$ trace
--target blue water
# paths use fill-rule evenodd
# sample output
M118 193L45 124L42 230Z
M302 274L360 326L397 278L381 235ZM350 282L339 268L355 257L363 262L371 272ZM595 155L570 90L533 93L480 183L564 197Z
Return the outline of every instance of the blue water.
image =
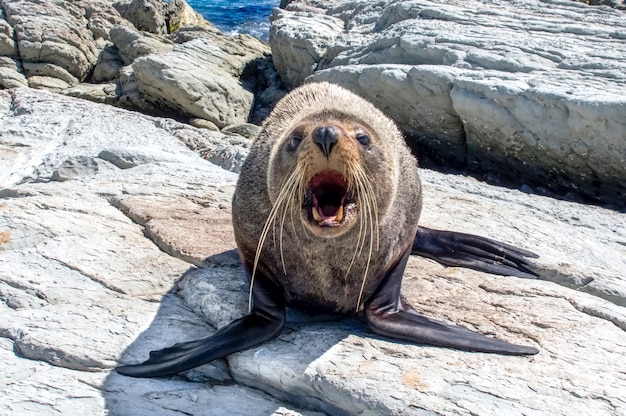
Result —
M246 33L265 41L269 39L269 18L272 8L278 7L280 0L247 0L229 1L219 0L215 1L209 0L187 0L188 4L205 18L223 32L231 35L239 33Z

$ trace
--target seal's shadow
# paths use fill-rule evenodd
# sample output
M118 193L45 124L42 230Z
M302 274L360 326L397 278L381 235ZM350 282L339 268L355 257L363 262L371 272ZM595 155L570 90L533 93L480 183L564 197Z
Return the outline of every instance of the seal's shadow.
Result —
M278 400L294 402L306 407L318 407L319 399L304 396L305 390L313 381L306 370L335 345L350 335L364 335L368 333L357 320L330 315L312 316L288 309L286 326L279 337L255 348L237 353L173 377L148 379L125 377L113 371L107 376L102 389L107 411L112 415L152 413L164 414L164 409L171 413L213 414L206 409L220 409L219 414L232 410L229 414L244 414L248 405L255 414L271 414L282 405ZM138 335L119 357L118 364L136 364L146 360L150 351L163 349L178 343L207 337L223 326L247 313L249 284L236 250L229 250L209 257L204 261L204 267L191 267L174 283L168 293L161 299L147 328ZM279 383L282 378L295 379L296 389L292 392Z

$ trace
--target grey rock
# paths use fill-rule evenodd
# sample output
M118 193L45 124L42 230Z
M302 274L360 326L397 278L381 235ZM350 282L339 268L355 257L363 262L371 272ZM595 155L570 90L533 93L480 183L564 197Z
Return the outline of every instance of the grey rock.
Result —
M124 62L116 46L112 42L104 45L102 50L94 67L92 77L93 82L99 83L114 80L119 76L120 70L124 65Z
M55 78L70 86L77 84L79 80L62 67L51 63L43 63L23 62L23 68L25 73L28 78L39 77Z
M254 124L248 123L242 123L244 124L239 124L227 126L222 129L221 132L227 134L232 134L239 135L251 139L255 137L259 134L261 130L260 126Z
M345 86L372 101L395 120L401 128L421 149L440 158L477 172L496 171L504 178L549 188L558 192L574 192L601 202L624 206L626 174L625 119L626 44L622 33L626 30L623 12L605 7L595 7L571 1L528 1L513 3L500 1L451 3L437 0L407 0L374 2L350 0L337 2L296 0L283 3L286 10L274 13L270 42L277 62L276 66L286 85L293 87L305 81L331 81ZM331 36L320 37L320 22L332 22L338 19L343 23L343 30L334 30Z
M20 61L14 58L6 56L0 56L0 87L7 88L25 87L29 85L26 77L24 74Z
M10 24L5 20L5 16L4 12L0 7L0 56L17 56L17 45L15 41L15 36L14 31Z
M82 83L60 91L60 93L73 97L80 98L95 102L114 105L118 103L120 99L117 83L102 83L98 84Z
M213 123L207 120L200 118L193 118L189 120L189 123L194 127L206 129L214 131L219 131L219 128Z
M232 41L216 43L206 38L198 38L176 46L171 53L147 56L136 60L132 65L141 92L151 100L192 116L208 120L221 128L230 124L246 122L252 108L253 94L242 87L239 78L247 63L253 59L262 57L262 46L259 41L254 42L248 39L243 42ZM261 47L257 49L248 48L249 42Z
M126 65L133 63L137 58L153 54L166 53L172 51L174 45L163 37L159 37L148 33L142 33L122 25L118 25L111 28L110 33L111 40L118 50L119 55Z
M77 177L95 175L104 171L110 171L115 169L114 165L103 160L84 156L78 156L65 160L52 174L51 180L62 182Z
M174 33L185 27L200 27L204 29L217 30L189 5L183 0L170 0L166 6L165 15L168 33Z
M165 18L165 11L167 7L167 3L157 0L129 0L117 2L115 5L121 16L131 22L136 29L155 34L164 34L168 33Z
M44 89L50 91L59 93L69 88L70 84L58 78L46 76L39 76L35 75L28 78L28 83L29 87L37 89Z
M132 23L121 16L115 6L123 2L115 2L94 0L96 1L92 1L82 2L81 5L84 9L84 14L87 21L87 29L91 31L95 40L97 45L101 47L100 41L110 41L109 30L116 25L125 25L129 27L133 27Z
M470 178L421 170L424 187L423 225L490 236L540 253L534 268L542 277L537 280L524 280L441 266L428 259L410 258L402 291L424 314L509 340L538 346L540 353L532 357L508 357L397 343L366 333L357 320L311 322L290 312L286 329L277 339L171 379L130 379L110 371L118 363L136 363L147 358L149 351L207 336L248 310L248 286L236 252L230 217L230 201L238 176L199 157L201 153L230 148L237 157L245 154L248 140L69 97L28 89L0 90L0 162L9 169L0 169L0 384L4 395L0 405L1 414L54 414L81 411L94 415L203 414L349 414L430 415L503 414L566 415L573 413L616 416L624 414L626 302L626 214L487 185ZM68 160L106 160L117 167L57 182L49 179Z
M1 1L6 20L13 29L21 62L46 63L57 65L79 80L85 79L96 60L97 52L95 43L92 34L86 27L86 21L79 5L69 1L51 2L42 2L26 0L17 1Z
M343 30L343 21L335 17L325 15L301 12L292 12L275 9L271 18L270 39L273 62L287 88L291 89L303 83L306 78L314 73L318 68L318 64L326 53L329 46Z

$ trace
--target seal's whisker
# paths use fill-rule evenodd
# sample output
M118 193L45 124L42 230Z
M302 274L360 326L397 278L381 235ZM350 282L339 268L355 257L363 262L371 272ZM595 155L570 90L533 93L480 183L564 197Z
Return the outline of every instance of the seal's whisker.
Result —
M249 301L249 314L252 310L252 295L255 277L258 264L263 246L270 228L274 226L275 221L281 206L285 203L289 195L289 189L293 188L289 184L293 183L293 179L299 171L296 169L283 183L275 203L272 207L264 226L257 247L250 280ZM284 258L283 260L283 268L284 266ZM281 257L282 255L282 249L281 251Z
M354 246L355 248L351 261L347 269L344 277L347 277L353 265L361 250L365 240L366 232L364 232L364 224L362 210L367 209L365 204L361 202L361 196L362 192L360 192L359 179L354 174L359 166L349 162L347 171L351 174L349 175L345 175L348 179L348 189L357 196L357 202L359 209L359 217L361 217L361 221L359 221L359 231L357 235L357 240Z
M300 206L302 205L302 196L299 195L302 175L300 167L297 166L293 173L289 178L289 182L286 187L285 198L287 203L284 206L280 227L279 249L283 271L286 275L287 273L284 261L283 242L283 236L285 219L288 211L291 212L292 227L293 225L293 211L295 202L299 202ZM294 236L295 234L295 226L294 228Z
M357 198L357 203L359 207L359 230L355 246L355 250L348 268L345 275L347 276L353 265L357 257L359 257L365 247L366 240L369 235L369 244L365 268L357 302L356 309L358 311L362 299L363 293L369 270L374 248L374 234L376 234L376 247L379 248L378 217L378 212L376 200L371 185L361 167L358 163L349 163L348 168L349 186L355 190Z

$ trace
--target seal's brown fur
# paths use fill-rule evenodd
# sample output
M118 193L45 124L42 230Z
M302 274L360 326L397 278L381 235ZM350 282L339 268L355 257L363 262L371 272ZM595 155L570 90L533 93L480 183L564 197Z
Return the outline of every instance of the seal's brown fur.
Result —
M282 288L288 305L323 312L349 312L362 307L363 300L369 298L387 272L411 245L416 233L421 204L421 190L416 161L405 144L400 132L393 122L368 102L343 88L329 83L313 83L296 89L278 104L264 123L242 168L233 202L233 221L236 240L245 263L276 280ZM348 177L355 166L362 172L363 189L353 217L340 227L315 227L302 212L303 189L321 171L337 171ZM328 158L313 141L311 137L316 127L334 125L339 133L339 140ZM304 185L294 185L286 189L285 184L297 168ZM372 144L366 148L356 141L358 132L365 132ZM268 222L276 202L282 204L273 221ZM295 152L289 147L294 135L301 140Z

